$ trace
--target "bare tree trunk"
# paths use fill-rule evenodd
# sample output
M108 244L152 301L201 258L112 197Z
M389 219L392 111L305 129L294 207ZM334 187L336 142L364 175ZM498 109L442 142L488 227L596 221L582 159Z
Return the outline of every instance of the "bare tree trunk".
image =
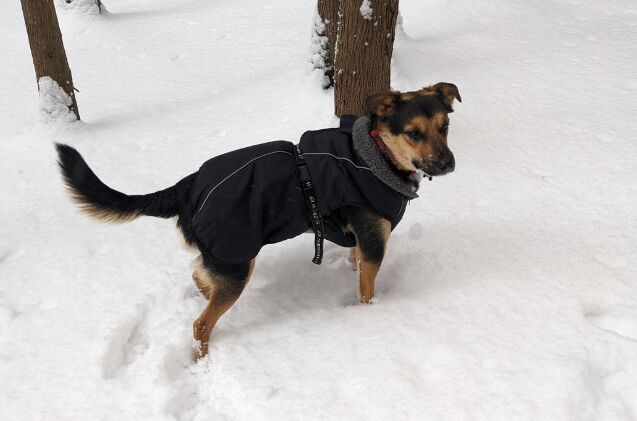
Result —
M340 18L338 40L336 47L335 73L334 77L335 87L335 111L338 116L349 113L358 115L362 115L364 102L367 96L390 89L390 69L396 22L398 14L398 0L366 0L362 1L352 0L341 0L340 5Z
M69 106L79 121L80 117L75 96L71 72L68 63L54 5L53 0L21 0L24 17L37 80L47 76L54 80L66 93L71 99L73 104Z
M334 85L334 69L335 49L337 37L338 25L338 16L340 4L340 0L318 0L318 13L323 25L322 30L318 35L326 38L323 53L324 67L324 72L329 81L326 88Z

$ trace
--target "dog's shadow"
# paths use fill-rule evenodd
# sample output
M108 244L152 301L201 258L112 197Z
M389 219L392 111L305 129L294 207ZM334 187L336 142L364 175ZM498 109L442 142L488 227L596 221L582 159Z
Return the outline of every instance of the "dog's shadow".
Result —
M466 282L498 282L516 277L520 267L538 267L535 263L540 259L547 259L546 253L547 239L538 235L536 227L523 221L500 222L478 221L463 221L452 226L411 224L409 228L393 234L378 277L376 291L381 297L380 305L412 297L422 297L441 288L463 288ZM282 246L276 245L265 248L257 259L256 270L244 294L219 325L213 335L216 340L295 318L308 317L305 313L318 313L357 305L358 279L348 258L349 249L326 243L324 260L322 266L312 265L313 237L308 235L289 240L296 244ZM559 241L567 248L570 238L578 238L564 226L560 231ZM538 272L527 276L541 276Z
M358 290L358 275L349 259L349 249L326 242L322 265L316 265L311 262L314 252L313 235L304 235L282 244L266 246L257 257L255 271L246 289L238 301L221 320L213 333L213 342L237 335L243 335L250 331L278 325L287 320L297 319L332 310L338 310L359 305ZM393 253L390 248L381 267L376 288L376 297L390 295L396 286L412 276L414 272L426 272L428 276L435 276L435 259L422 259L427 253L417 246L410 250L400 250ZM416 244L418 239L410 238L409 233L393 237L392 243L409 243L408 247Z

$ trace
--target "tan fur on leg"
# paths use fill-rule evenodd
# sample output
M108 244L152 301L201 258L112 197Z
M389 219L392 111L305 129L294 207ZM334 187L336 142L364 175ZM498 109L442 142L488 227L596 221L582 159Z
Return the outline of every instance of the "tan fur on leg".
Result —
M367 304L373 299L375 292L375 281L382 262L372 262L365 259L364 255L359 246L358 246L353 249L356 260L356 264L359 274L359 284L360 302ZM380 222L382 230L383 247L385 248L391 232L391 222L383 218Z
M193 332L194 338L200 342L197 352L199 358L204 357L208 352L208 345L211 332L220 317L234 304L243 290L235 291L223 288L223 282L218 282L213 279L206 279L202 282L210 286L209 293L209 302L205 309L197 320L193 324ZM255 259L251 259L249 270L245 284L247 284L255 265ZM207 271L204 273L199 272L198 276L204 275L211 276Z
M350 250L348 260L352 265L352 270L354 271L358 271L359 269L358 265L357 248L353 246Z
M193 269L192 278L199 291L208 299L210 299L212 284L209 279L209 275L207 275L207 271L203 264L203 260L200 254L193 262Z
M192 274L192 278L199 291L209 300L211 295L211 286L210 284L205 282L203 277L195 270Z
M361 259L359 262L359 268L360 302L367 304L374 297L375 289L375 280L381 264L371 263Z

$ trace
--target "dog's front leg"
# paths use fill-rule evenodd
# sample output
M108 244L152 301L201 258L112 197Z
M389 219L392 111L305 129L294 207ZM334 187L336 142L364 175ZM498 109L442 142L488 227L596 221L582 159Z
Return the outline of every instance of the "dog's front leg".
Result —
M352 223L352 228L357 241L357 245L354 250L359 279L360 303L369 303L374 296L376 277L383 259L386 247L391 231L391 223L386 219L378 217L376 218L366 218L362 221L357 221Z

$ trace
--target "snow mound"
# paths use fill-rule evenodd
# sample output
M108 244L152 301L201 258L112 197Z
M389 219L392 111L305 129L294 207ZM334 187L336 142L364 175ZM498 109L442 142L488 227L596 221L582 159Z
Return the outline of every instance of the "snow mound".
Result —
M52 78L45 76L38 79L39 97L39 102L41 115L44 121L67 122L71 122L76 121L76 117L71 109L72 101L70 97Z
M108 12L102 2L98 0L55 0L56 6L61 9L78 11L79 12L86 15L97 15L102 14Z

